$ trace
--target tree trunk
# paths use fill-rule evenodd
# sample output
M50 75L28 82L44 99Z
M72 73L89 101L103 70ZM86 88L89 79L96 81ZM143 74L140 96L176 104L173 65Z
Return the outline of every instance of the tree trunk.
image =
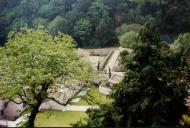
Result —
M34 127L34 123L37 115L38 114L40 105L41 105L47 96L47 92L49 85L48 86L45 82L45 84L42 84L42 88L40 92L37 94L36 95L34 91L34 97L37 101L37 102L33 107L32 105L32 110L30 116L29 115L28 126L29 128L33 128Z
M34 107L33 106L32 111L29 117L28 123L28 127L31 128L35 127L34 126L34 123L37 115L39 111L39 106L40 108L41 103L39 103Z

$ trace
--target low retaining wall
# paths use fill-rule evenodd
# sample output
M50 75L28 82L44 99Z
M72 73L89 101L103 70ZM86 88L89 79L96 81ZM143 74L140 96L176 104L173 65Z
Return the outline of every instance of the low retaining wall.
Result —
M99 87L99 92L106 95L110 95L112 91L110 88L102 86L104 85L104 81Z
M125 70L123 68L118 66L114 66L112 69L113 72L121 72Z
M113 53L113 51L111 51L106 57L103 61L104 62L100 63L100 70L102 71L105 67L111 57Z

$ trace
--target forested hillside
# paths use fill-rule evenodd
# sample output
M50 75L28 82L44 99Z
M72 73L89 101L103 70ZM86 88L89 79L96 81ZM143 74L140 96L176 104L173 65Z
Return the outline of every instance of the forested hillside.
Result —
M0 0L0 127L27 127L31 128L36 127L94 127L190 127L190 0Z
M99 47L110 46L115 45L118 41L117 37L122 34L131 29L139 29L140 25L144 24L147 19L152 16L155 17L160 26L161 30L161 34L168 35L172 38L182 32L186 32L190 30L190 23L189 21L190 17L189 13L190 9L190 0L0 0L0 41L2 45L6 40L7 35L10 30L19 30L21 27L26 26L31 27L44 26L47 31L51 34L56 35L60 31L68 34L73 36L78 45L82 47Z

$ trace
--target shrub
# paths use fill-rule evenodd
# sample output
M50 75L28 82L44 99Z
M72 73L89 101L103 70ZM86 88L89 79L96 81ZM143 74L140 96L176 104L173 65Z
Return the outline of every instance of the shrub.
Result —
M134 31L135 32L139 32L140 28L141 30L141 25L139 24L132 24L126 25L128 24L122 24L120 28L120 35L122 35L126 33L127 32Z
M137 41L136 42L138 34L136 32L132 31L130 32L128 32L124 34L121 36L120 35L119 41L120 45L125 48L134 48L135 45Z

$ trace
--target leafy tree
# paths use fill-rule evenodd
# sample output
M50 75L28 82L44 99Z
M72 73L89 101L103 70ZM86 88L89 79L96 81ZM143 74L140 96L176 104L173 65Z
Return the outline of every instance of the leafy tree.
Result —
M114 99L113 103L108 105L102 106L96 110L88 110L89 119L87 119L87 127L128 127L163 126L178 126L183 113L187 113L188 109L185 98L189 97L188 96L188 88L187 88L189 84L188 79L184 79L182 71L184 71L184 66L171 62L172 60L177 61L181 61L176 58L174 53L170 49L167 45L161 42L159 34L155 25L155 21L151 19L145 25L140 31L138 45L134 49L131 54L127 54L123 55L122 63L124 64L126 73L124 78L122 82L118 85L116 87L111 97ZM76 126L81 126L80 123Z
M117 43L116 31L115 33L115 28L112 21L110 17L106 16L105 17L101 19L97 27L96 26L95 37L95 43L98 43L101 47L110 45L115 43L116 41Z
M79 42L80 42L83 44L79 46L87 46L87 44L84 44L88 42L89 39L90 41L90 37L92 32L92 26L89 20L82 19L80 20L79 20L74 28L74 30L75 36L79 38Z
M9 29L8 27L9 31L21 30L19 29L28 25L26 20L24 19L15 19L9 27Z
M122 24L118 33L120 35L122 35L126 33L131 31L138 32L139 32L142 26L139 24L127 24L129 25L125 24Z
M73 4L73 10L77 11L79 13L80 12L84 12L84 13L88 12L88 10L90 6L94 0L77 0L76 3Z
M39 16L40 16L49 20L53 18L54 16L55 18L55 14L56 16L58 12L55 8L54 10L54 7L49 4L45 4L45 5L40 6L40 8L39 8L37 13L38 15Z
M187 62L185 61L189 61L187 60L190 59L190 33L186 33L184 34L180 34L179 36L174 42L171 46L174 51L176 53L178 60L179 58L181 62L182 60L182 65L185 65L183 64Z
M50 22L48 26L48 30L51 34L56 35L59 31L62 32L67 32L68 31L67 24L68 24L66 19L60 16L55 17L51 22Z
M119 42L122 47L130 48L134 48L137 42L137 38L138 34L136 32L130 31L132 32L128 32L124 34L121 36L120 35Z
M182 0L184 1L178 0L160 0L161 12L161 20L162 18L161 25L162 29L163 29L170 32L171 33L185 32L189 32L190 24L188 19L190 19L187 17L190 17L189 13L190 7L190 1L188 0Z
M97 0L93 2L89 8L88 14L92 23L93 23L93 26L96 27L104 14L106 13L107 15L107 10L105 10L105 7L103 3L102 4L102 0Z
M45 31L41 29L36 30L26 29L21 32L16 33L12 32L10 33L8 42L5 47L0 47L0 68L1 72L0 81L0 97L19 104L23 103L27 105L27 110L30 110L30 114L28 122L28 127L34 127L34 123L37 113L38 115L40 105L47 100L52 100L62 105L66 105L72 98L68 99L66 102L57 99L51 95L50 90L59 91L61 87L68 87L73 88L77 85L72 86L71 82L72 83L76 80L81 80L85 82L89 78L91 70L87 63L81 60L81 56L78 55L75 50L75 46L73 44L73 40L70 36L59 33L59 35L54 37L49 35ZM78 89L74 90L77 92L81 91L81 89L77 90Z
M180 49L182 49L184 47L185 48L190 47L190 33L183 33L185 34L180 34L178 38L174 41L173 47Z
M119 27L121 23L122 18L122 14L123 15L125 14L127 9L128 9L128 5L129 1L127 0L103 0L106 6L108 6L108 10L110 15L112 16L110 17L113 17L114 22L117 28L118 27Z
M36 0L22 0L20 3L20 8L22 9L21 13L27 20L28 18L27 23L31 25L32 23L32 19L37 16L35 15L40 5L40 1Z
M101 38L104 36L104 33L100 33L96 38L96 31L103 25L102 20L103 18L107 25L107 21L104 19L108 16L112 23L109 22L109 29L119 30L122 24L144 24L151 16L156 18L158 22L161 29L161 33L176 37L179 33L184 32L189 32L189 10L190 4L189 0L131 0L14 0L10 1L2 0L0 2L0 30L1 28L0 41L5 43L8 32L13 29L15 29L11 27L19 26L19 20L25 23L30 27L36 28L39 24L37 22L44 25L46 29L50 29L49 28L46 22L54 24L50 27L53 32L49 32L54 35L58 31L62 31L72 36L76 36L74 30L74 28L78 21L82 18L89 20L92 27L92 36L88 42L84 45L101 46L105 46L105 43L102 44ZM64 18L64 22L60 25L55 25L54 19L57 17ZM135 25L130 27L136 27ZM75 37L78 39L81 37Z
M32 23L34 27L43 26L47 26L48 22L48 20L41 17L37 18L35 18L32 22Z
M77 1L75 0L50 0L50 5L54 5L54 6L59 8L59 10L64 12L68 12L72 10L72 5Z

